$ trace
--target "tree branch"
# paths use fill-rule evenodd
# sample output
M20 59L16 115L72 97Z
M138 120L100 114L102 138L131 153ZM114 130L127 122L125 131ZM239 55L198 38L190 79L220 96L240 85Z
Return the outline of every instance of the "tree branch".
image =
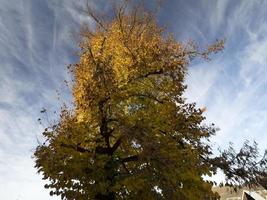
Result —
M130 83L135 81L138 80L149 77L150 76L156 75L160 75L163 74L163 70L161 68L160 70L156 70L156 71L149 72L143 75L130 79L127 83Z
M119 138L111 148L112 154L115 152L120 145L122 140L122 137L119 137Z
M108 30L103 24L98 17L97 18L91 9L89 5L88 0L86 6L86 11L85 11L88 15L89 16L102 28L107 32Z
M62 142L60 146L63 147L75 150L81 153L85 153L85 152L90 153L92 152L88 149L82 147L78 145L74 146L76 145L67 144L63 143Z
M122 164L123 163L135 161L138 161L139 158L138 155L134 155L132 156L131 156L121 159Z
M155 101L162 104L163 102L164 101L160 100L153 96L148 94L131 94L127 96L130 97L136 97L147 98Z

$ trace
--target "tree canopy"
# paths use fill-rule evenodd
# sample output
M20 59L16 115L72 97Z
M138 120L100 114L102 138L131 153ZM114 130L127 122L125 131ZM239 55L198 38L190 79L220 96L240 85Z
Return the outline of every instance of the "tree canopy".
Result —
M45 186L51 190L51 195L61 195L62 199L165 199L198 200L214 196L211 190L213 183L204 180L203 175L211 176L219 168L225 172L229 184L238 183L258 183L260 178L266 175L266 159L257 160L258 156L257 147L245 144L241 151L237 153L231 148L218 156L214 156L208 139L217 131L213 125L209 126L203 124L203 110L196 107L194 103L187 103L182 95L186 87L184 81L188 67L192 59L198 56L208 59L209 54L223 50L224 41L218 41L203 51L199 50L193 42L185 43L180 42L158 25L154 17L141 9L135 9L128 11L123 5L117 9L113 19L106 23L98 19L89 11L89 15L97 21L95 28L83 30L80 45L79 62L68 67L74 78L73 88L74 108L64 108L61 113L59 121L46 129L43 134L46 139L45 143L39 145L35 151L36 167L48 182Z

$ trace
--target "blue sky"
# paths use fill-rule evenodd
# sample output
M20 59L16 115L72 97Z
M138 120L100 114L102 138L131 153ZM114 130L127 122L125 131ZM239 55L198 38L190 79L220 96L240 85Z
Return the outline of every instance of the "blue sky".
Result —
M52 111L57 111L62 101L70 100L70 94L63 81L70 78L66 71L66 66L76 61L77 42L73 32L78 31L81 24L86 23L90 24L91 20L80 12L79 8L83 5L83 1L65 0L0 0L0 146L0 198L11 200L38 200L57 199L49 196L43 185L41 178L33 167L32 155L43 128L37 120L41 115L39 111L44 107L48 109L48 114L54 116ZM212 61L208 62L197 60L190 65L187 79L188 89L185 94L189 102L197 102L198 107L206 106L208 110L204 113L207 118L206 123L213 122L221 129L211 141L215 149L219 146L226 147L229 142L233 142L236 147L240 147L245 139L257 141L261 149L267 148L267 134L265 130L267 122L267 1L252 0L164 0L158 16L160 23L166 25L178 40L185 41L189 39L195 40L203 48L217 39L226 39L226 46L223 52L212 57ZM98 4L95 8L105 10L108 5ZM61 97L58 101L57 89L61 93ZM53 117L48 117L49 122Z

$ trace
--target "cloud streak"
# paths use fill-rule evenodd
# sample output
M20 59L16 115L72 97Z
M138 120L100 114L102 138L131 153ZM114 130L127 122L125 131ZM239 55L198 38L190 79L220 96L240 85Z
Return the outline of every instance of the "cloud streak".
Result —
M32 157L34 149L37 145L37 139L44 128L38 124L37 120L40 116L39 110L43 107L47 107L52 112L60 107L56 92L57 89L63 91L62 98L67 101L70 97L70 93L62 85L64 79L69 79L66 69L66 65L74 62L75 58L74 54L76 46L71 34L71 30L79 29L79 23L83 20L75 18L79 15L73 9L74 5L74 1L66 4L62 1L57 2L28 0L24 1L16 0L12 0L8 1L0 0L1 5L0 12L0 57L1 61L0 70L0 178L0 198L13 200L18 199L23 199L27 200L36 199L50 199L48 192L43 187L43 183L40 176L36 174Z
M233 3L229 1L214 1L215 3L210 10L208 17L209 21L208 27L219 37L224 35L227 39L226 47L223 53L218 57L216 56L212 62L191 66L189 70L188 82L189 88L186 94L189 101L197 101L199 106L205 105L208 108L206 114L207 118L207 122L214 122L221 130L214 139L215 146L227 146L228 142L233 142L236 147L240 147L245 139L252 140L256 140L261 148L266 148L267 140L267 133L265 132L267 112L266 102L267 102L266 88L267 80L267 72L266 68L267 64L267 26L266 24L267 16L264 11L267 5L265 1L236 1L239 3ZM204 35L208 31L199 24L198 27L200 35ZM189 20L194 20L188 16ZM207 38L211 36L206 34Z

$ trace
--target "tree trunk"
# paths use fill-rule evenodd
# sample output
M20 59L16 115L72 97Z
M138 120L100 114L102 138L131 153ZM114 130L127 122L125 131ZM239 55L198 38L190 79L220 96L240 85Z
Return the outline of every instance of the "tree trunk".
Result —
M115 200L115 193L113 192L111 192L107 194L102 194L98 193L95 197L96 200Z

